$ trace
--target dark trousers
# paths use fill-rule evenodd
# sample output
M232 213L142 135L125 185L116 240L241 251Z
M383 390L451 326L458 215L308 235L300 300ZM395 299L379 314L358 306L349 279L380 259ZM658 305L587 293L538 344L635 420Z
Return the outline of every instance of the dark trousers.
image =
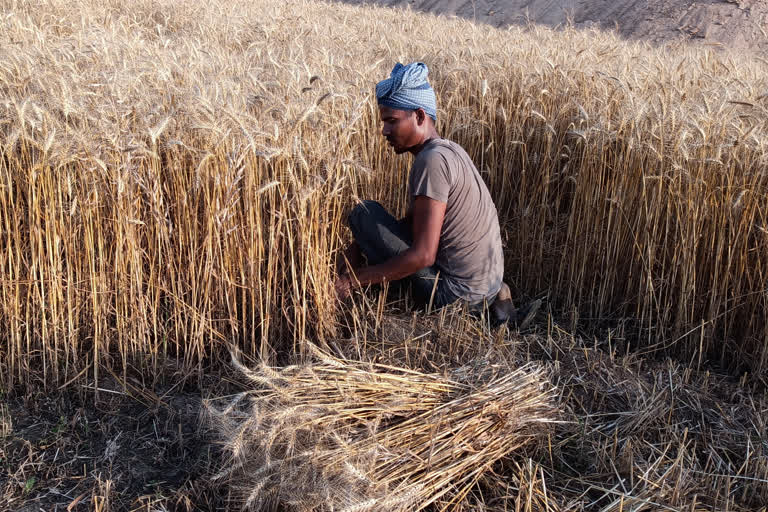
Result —
M356 206L350 214L348 221L355 240L368 260L369 265L380 264L410 248L413 242L410 227L398 221L379 203L375 201L366 200ZM431 297L433 307L439 308L460 299L448 289L442 276L438 277L438 268L434 265L420 270L404 279L411 286L416 300L422 305L428 305Z

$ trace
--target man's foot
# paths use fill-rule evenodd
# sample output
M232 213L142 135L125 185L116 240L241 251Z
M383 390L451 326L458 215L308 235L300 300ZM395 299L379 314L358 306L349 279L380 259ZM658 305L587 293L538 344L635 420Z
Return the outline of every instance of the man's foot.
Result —
M520 308L516 309L511 298L511 292L507 284L503 283L501 288L495 300L489 308L492 326L497 327L505 323L516 327L521 330L529 326L542 304L541 298L530 302Z
M501 288L496 298L490 307L491 319L493 325L498 326L514 320L515 316L515 309L514 304L511 299L511 291L506 283L502 283Z

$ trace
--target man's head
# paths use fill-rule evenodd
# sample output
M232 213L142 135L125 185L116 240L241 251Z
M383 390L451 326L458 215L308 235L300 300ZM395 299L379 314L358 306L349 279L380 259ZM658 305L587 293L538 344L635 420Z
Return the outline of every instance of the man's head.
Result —
M433 121L422 108L414 110L405 110L379 105L379 111L382 128L382 134L396 153L400 154L422 145L425 141L433 136L435 130Z
M398 154L423 143L425 139L434 135L434 122L436 118L436 101L435 94L427 79L428 69L425 64L417 62L404 66L398 62L393 69L390 77L376 84L376 93L382 124L382 132Z

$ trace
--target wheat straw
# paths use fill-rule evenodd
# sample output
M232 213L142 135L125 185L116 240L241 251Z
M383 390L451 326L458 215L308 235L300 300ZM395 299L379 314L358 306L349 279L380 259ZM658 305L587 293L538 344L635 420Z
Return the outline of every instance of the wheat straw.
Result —
M500 459L547 431L543 426L554 419L553 394L544 372L532 364L513 370L481 360L453 371L447 376L326 357L319 363L276 370L263 367L259 370L240 369L259 387L250 393L247 406L239 396L221 411L211 408L225 447L232 457L219 476L241 491L245 508L259 510L271 502L297 510L416 511L439 501L444 510L462 502L472 487Z

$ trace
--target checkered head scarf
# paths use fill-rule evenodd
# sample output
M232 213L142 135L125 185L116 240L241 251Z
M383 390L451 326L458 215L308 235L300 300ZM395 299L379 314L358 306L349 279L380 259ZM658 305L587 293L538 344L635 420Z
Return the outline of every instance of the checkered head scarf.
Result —
M414 110L421 108L434 120L436 120L436 99L434 91L427 80L428 68L424 63L416 62L405 66L400 63L396 64L391 73L390 77L376 84L376 93L378 104L384 106L400 110Z

